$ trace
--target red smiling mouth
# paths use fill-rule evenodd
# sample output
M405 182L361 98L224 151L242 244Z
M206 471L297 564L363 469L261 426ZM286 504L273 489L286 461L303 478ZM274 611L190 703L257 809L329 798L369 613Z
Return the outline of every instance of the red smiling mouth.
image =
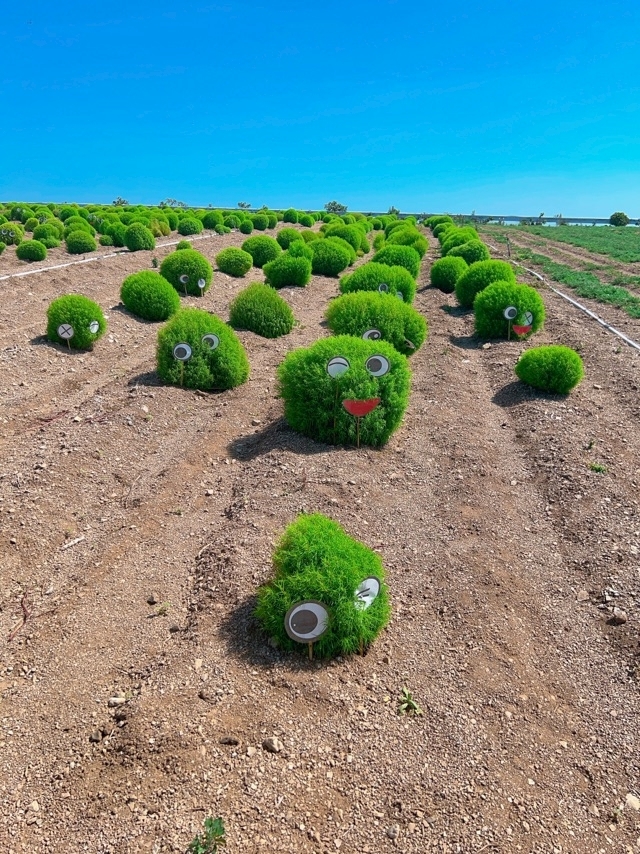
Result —
M531 325L523 325L525 326L517 325L513 325L512 328L515 333L519 335L528 333L532 327Z
M380 397L367 400L357 400L351 399L343 400L342 405L348 413L355 417L363 417L375 409L380 404Z

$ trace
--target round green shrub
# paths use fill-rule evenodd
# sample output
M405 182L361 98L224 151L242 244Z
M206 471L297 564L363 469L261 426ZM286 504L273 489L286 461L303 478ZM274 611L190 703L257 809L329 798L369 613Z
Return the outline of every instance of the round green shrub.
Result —
M460 257L464 259L468 265L481 261L490 260L490 254L486 245L479 240L473 240L452 248L446 257Z
M313 643L315 657L326 658L354 653L369 646L388 622L391 611L381 558L372 550L348 536L337 523L320 514L304 514L287 528L274 553L275 578L258 590L256 616L268 636L282 649L306 652L306 644L291 640L285 628L285 619L290 608L303 601L319 602L329 611L326 631ZM366 578L376 578L379 583L379 593L367 608L357 597L357 590Z
M290 228L283 228L277 233L276 239L282 249L287 250L292 242L296 240L303 240L303 238L300 231Z
M449 224L453 224L453 220L450 216L446 215L433 215L426 220L426 224L432 231L438 226L445 223Z
M272 229L276 227L278 220L278 216L274 213L270 212L267 214L268 220L268 229Z
M376 251L381 250L385 243L385 236L383 231L381 231L375 235L373 241L373 247Z
M253 260L253 267L261 268L268 262L273 260L279 256L282 251L280 246L274 238L266 235L256 235L245 240L242 245L242 250L250 255Z
M176 251L188 249L192 249L193 248L191 243L187 240L180 240L176 245L175 249Z
M253 225L256 230L262 231L266 230L269 226L269 217L265 214L255 214L252 218Z
M493 283L477 294L474 304L476 334L484 338L507 338L509 334L509 322L504 316L503 311L510 306L514 306L518 313L511 326L511 337L517 335L517 326L525 326L524 312L530 312L533 317L531 332L522 334L528 336L538 331L544 323L545 311L543 300L534 288L511 282L499 281Z
M302 225L306 228L311 228L316 220L310 215L308 214L304 214L298 218L298 223Z
M251 234L254 229L253 223L249 219L245 219L240 223L239 231L244 234Z
M66 244L67 252L71 254L82 254L97 250L97 245L93 236L88 231L72 231L66 238Z
M171 231L169 224L163 220L154 219L149 222L148 228L151 232L154 237L160 237L169 235Z
M173 231L177 230L177 227L179 223L179 219L176 213L172 211L164 211L164 214L171 229Z
M107 324L100 306L85 296L72 294L57 298L50 305L47 311L47 337L50 341L70 347L74 349L89 350L93 348L93 344L103 335L107 328ZM74 333L70 339L61 338L58 333L60 325L71 325ZM96 332L91 332L91 327L97 321L98 327Z
M0 242L0 255L3 253L6 248L6 244L2 242Z
M346 247L335 242L341 238L329 238L311 242L307 244L313 251L312 266L313 274L328 276L336 276L348 267L352 261L352 257Z
M182 249L173 252L166 256L160 265L160 273L180 294L185 293L197 296L207 291L212 283L213 271L210 263L203 255L193 249ZM205 287L201 289L198 284L200 280L205 280ZM186 277L186 282L182 280Z
M446 293L452 293L455 289L456 280L469 268L467 262L461 257L450 255L437 260L431 267L430 276L431 285Z
M308 243L303 240L293 241L290 246L287 252L291 257L304 257L311 261L313 258L313 252Z
M580 355L571 348L560 345L547 345L530 349L524 352L515 366L515 373L521 381L537 389L550 393L566 395L584 378L584 366Z
M357 256L357 252L349 242L338 236L333 235L325 238L325 242L342 247L348 253L350 261L349 262L351 266L356 260Z
M492 283L497 281L516 282L516 277L511 265L505 261L495 260L487 260L478 262L470 266L457 280L455 284L455 291L457 299L461 306L468 308L472 307L477 294Z
M44 260L47 256L47 249L45 245L37 240L33 239L32 240L22 241L16 248L16 254L19 259L22 260L31 262Z
M610 225L618 227L623 227L628 225L630 221L629 217L623 212L614 212L610 217L609 221Z
M233 214L224 217L223 224L227 227L231 229L238 229L241 221L237 215Z
M204 227L203 223L198 219L193 216L191 217L186 217L180 220L177 229L178 233L185 236L202 233Z
M284 402L285 417L291 428L314 440L331 444L357 444L359 434L360 444L375 447L383 446L401 423L408 402L411 374L406 357L385 341L371 341L348 336L338 336L319 340L310 347L291 351L278 368L279 390ZM370 409L366 415L356 418L347 410L356 411L357 406Z
M401 266L408 270L415 280L420 272L421 259L419 254L416 250L409 246L384 244L385 246L375 254L372 260L377 263L384 264L391 266Z
M427 335L427 324L424 317L410 305L391 294L368 291L358 291L351 293L347 293L330 302L326 314L329 327L334 335L350 335L360 338L366 335L370 340L381 340L388 341L400 352L406 355L414 354L423 343Z
M64 235L65 237L72 232L81 231L85 231L94 236L96 232L94 227L86 220L82 217L78 216L73 216L66 219L64 224L65 226Z
M114 241L112 237L108 234L101 234L99 238L99 243L100 245L109 247L114 245Z
M0 225L0 240L6 245L19 245L24 237L24 232L21 225L15 222L8 222Z
M25 228L25 231L32 232L39 224L39 220L35 217L29 217L24 224Z
M247 252L241 249L234 247L228 247L217 254L215 259L218 267L222 272L235 277L242 277L250 270L253 265L253 260L251 255Z
M283 212L283 221L288 223L292 223L294 224L298 223L298 212L293 209L289 209Z
M216 211L209 211L204 214L202 218L202 223L204 227L209 230L214 230L217 225L222 225L224 218L220 211L214 210Z
M472 227L465 227L463 228L454 228L447 231L441 236L441 252L442 256L446 256L455 246L459 246L472 240L478 240L478 233Z
M273 288L261 283L254 283L237 295L230 305L230 323L232 327L249 331L266 338L275 338L289 333L293 327L295 321L290 306Z
M108 224L104 233L112 237L114 246L119 247L125 247L124 239L126 228L122 223L118 222L119 223Z
M172 285L159 273L151 271L142 271L126 277L121 287L120 296L121 301L130 312L144 319L157 322L166 320L180 308L180 297Z
M224 234L228 233L232 230L231 229L222 224L223 225L216 225L213 229L219 234Z
M195 308L186 308L178 311L158 333L157 356L157 368L160 378L166 383L206 391L230 389L244 383L249 375L249 362L242 344L232 329L219 318L206 311ZM192 352L187 361L182 362L175 358L174 349L178 343L187 344Z
M450 222L444 222L434 226L433 233L436 238L441 241L444 239L444 235L448 230L457 228L454 224Z
M425 236L416 229L406 226L405 227L394 229L387 238L386 245L398 245L409 246L416 250L421 258L425 255L428 249L428 242Z
M155 248L156 244L155 238L150 229L140 223L135 222L126 227L124 237L125 245L130 251L151 250Z
M330 236L340 237L352 246L356 253L360 248L363 235L361 230L355 225L346 225L337 223L335 224L330 224L325 228L324 233L325 237L332 237Z
M369 254L371 247L365 233L364 232L361 236L359 251L360 254Z
M311 230L303 229L299 233L305 242L308 243L321 238L321 235L317 232Z
M43 223L36 226L33 231L33 239L38 240L54 239L59 242L60 234L56 226L51 223Z
M353 273L343 276L340 281L340 292L345 293L360 291L373 291L380 292L380 285L386 285L389 293L394 296L398 293L402 294L403 300L410 305L415 298L416 288L416 281L409 271L405 267L397 266L393 267L372 261L357 268Z
M263 268L267 283L274 288L293 287L305 287L311 279L312 265L310 260L305 257L294 257L288 252L284 252L274 260L266 263Z

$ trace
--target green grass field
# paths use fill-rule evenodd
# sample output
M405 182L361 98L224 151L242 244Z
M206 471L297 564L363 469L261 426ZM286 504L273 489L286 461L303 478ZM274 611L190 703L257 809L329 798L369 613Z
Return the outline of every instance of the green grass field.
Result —
M541 236L554 241L570 244L597 253L607 255L617 260L627 263L640 261L640 228L635 227L585 226L560 226L556 227L542 226L518 226L513 228L519 232L524 232Z

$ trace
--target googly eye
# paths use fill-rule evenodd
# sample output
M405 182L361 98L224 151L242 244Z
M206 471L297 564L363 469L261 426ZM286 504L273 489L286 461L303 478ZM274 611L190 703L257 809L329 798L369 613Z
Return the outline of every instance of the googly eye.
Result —
M396 297L401 301L404 301L404 299L403 295L401 291L397 291L396 293Z
M70 324L60 324L57 329L58 336L64 340L70 340L74 335L74 327Z
M298 642L309 643L321 637L327 629L329 616L327 609L322 603L313 601L304 601L296 604L288 610L284 621L285 629L290 638Z
M369 358L366 363L365 366L368 372L375 377L381 377L388 373L390 369L390 364L386 357L379 355L374 355Z
M378 291L382 293L386 293L390 290L388 284L383 282L384 283L380 283L378 287Z
M202 343L210 349L213 350L217 349L219 345L219 338L216 334L210 333L204 335L201 340Z
M509 306L504 309L503 314L506 320L513 320L517 317L518 311L515 306Z
M92 334L96 334L99 330L99 322L95 320L94 320L90 322L89 326L89 330Z
M374 577L367 577L357 587L354 595L355 601L355 605L358 610L366 610L371 605L378 595L380 590L380 582L378 578Z
M185 284L189 283L189 276L186 274L182 274L179 278L180 283Z
M173 349L173 357L179 361L184 362L188 361L192 354L192 348L188 343L180 342L175 345Z
M361 336L365 340L379 340L383 337L380 331L376 329L369 329Z
M530 311L526 311L524 315L525 325L532 325L533 323L533 315Z
M203 278L199 278L197 284L199 289L203 290L206 286L206 280Z
M350 363L346 358L339 356L330 359L326 367L327 373L333 378L339 377L350 369Z

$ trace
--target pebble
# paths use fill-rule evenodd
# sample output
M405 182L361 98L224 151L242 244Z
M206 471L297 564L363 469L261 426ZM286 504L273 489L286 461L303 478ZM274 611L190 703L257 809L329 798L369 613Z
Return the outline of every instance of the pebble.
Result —
M489 343L486 343L482 345L482 349L485 350L487 350L491 348L493 346Z
M102 739L102 734L101 730L97 729L91 733L89 737L89 741L93 743L99 743Z
M600 817L600 812L598 807L594 804L593 804L589 806L588 810L590 814L596 817Z
M386 829L386 834L388 838L394 840L398 838L399 832L399 825L395 824Z
M584 589L581 589L576 595L576 600L579 602L584 602L589 601L590 597L588 591Z
M152 606L158 604L159 600L156 594L152 593L147 597L147 603Z
M637 810L635 811L640 811L640 798L639 798L631 793L627 793L625 800L626 805L632 809Z
M614 606L611 617L609 621L612 625L622 625L626 623L628 619L627 614L624 610Z
M30 803L28 808L33 812L39 812L40 808L39 804L37 800L34 800L34 801Z
M252 422L252 426L258 426L262 423L260 419L256 418L253 418L251 424Z
M240 744L239 739L233 736L224 736L220 738L219 743L225 745L236 746Z
M263 749L271 753L278 753L282 751L284 747L283 743L276 736L270 737L263 740L262 745Z
M180 630L180 626L174 623L169 626L169 632L173 634L178 633Z
M125 703L126 703L126 698L122 696L116 696L108 699L108 707L116 707Z

